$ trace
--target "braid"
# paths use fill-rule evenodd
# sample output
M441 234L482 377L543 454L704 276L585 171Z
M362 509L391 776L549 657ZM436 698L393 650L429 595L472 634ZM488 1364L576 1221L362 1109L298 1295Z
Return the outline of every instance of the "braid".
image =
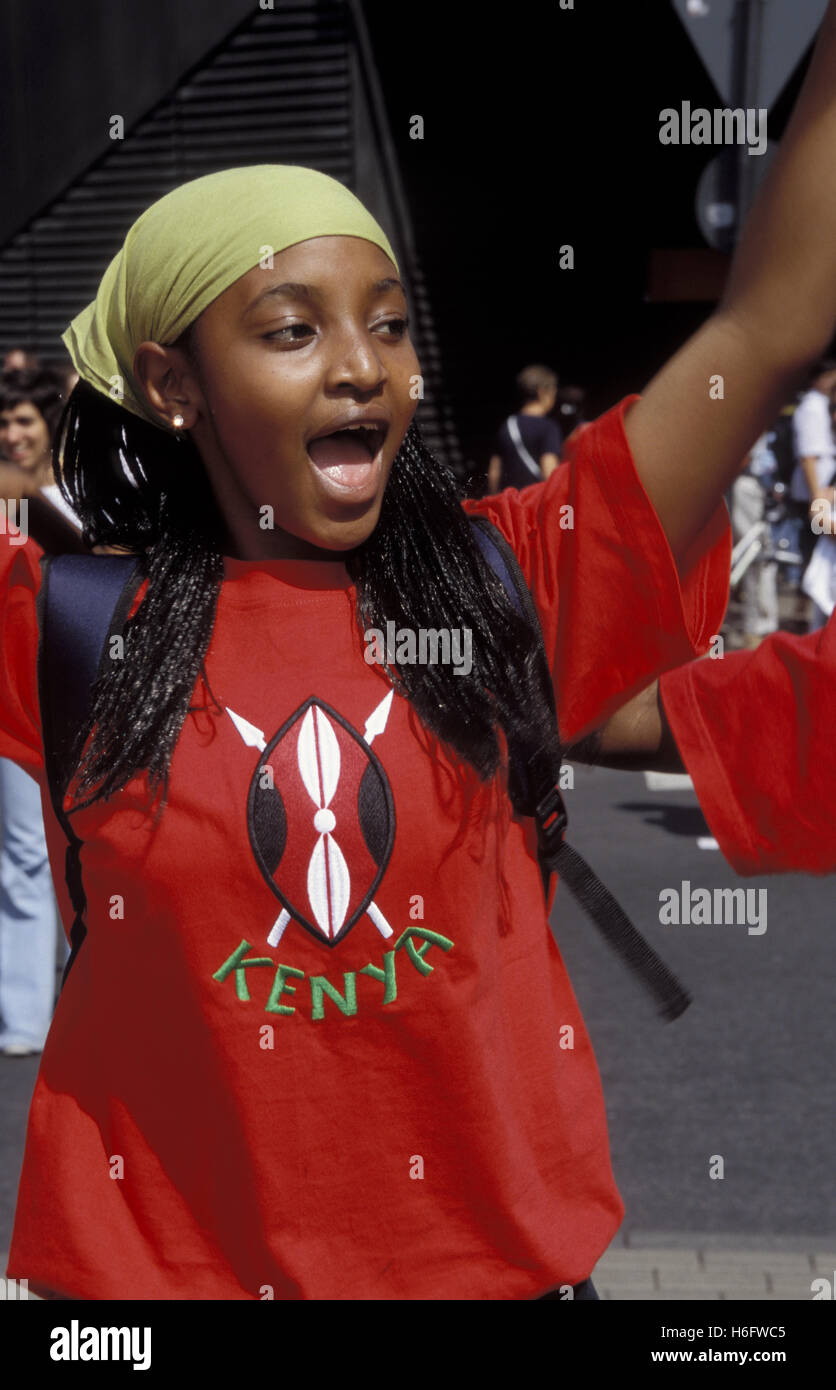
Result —
M141 769L148 769L151 795L163 788L163 801L167 796L169 763L190 704L196 678L200 673L209 689L202 663L210 640L223 572L223 558L199 532L166 532L146 554L144 569L149 587L135 615L126 624L124 635L124 659L115 660L93 686L91 719L97 735L79 767L76 791L79 797L96 789L96 796L80 802L75 809L112 795Z
M214 503L199 456L188 438L174 438L128 414L81 381L75 388L59 427L57 469L63 492L81 517L85 542L138 549L146 593L124 630L124 658L113 661L92 687L90 715L74 746L71 767L78 763L74 788L79 800L74 810L114 795L136 774L147 769L153 797L161 788L166 801L170 760L188 710L196 679L203 669L224 570ZM85 466L90 457L98 462L95 474ZM95 734L82 757L91 729Z

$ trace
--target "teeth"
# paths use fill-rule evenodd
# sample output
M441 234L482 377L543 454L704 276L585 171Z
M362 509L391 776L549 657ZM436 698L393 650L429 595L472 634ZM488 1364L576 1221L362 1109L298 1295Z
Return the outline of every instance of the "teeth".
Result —
M385 428L384 424L374 423L365 423L360 422L341 427L331 433L344 432L355 432L362 431L369 435L376 437L384 432Z

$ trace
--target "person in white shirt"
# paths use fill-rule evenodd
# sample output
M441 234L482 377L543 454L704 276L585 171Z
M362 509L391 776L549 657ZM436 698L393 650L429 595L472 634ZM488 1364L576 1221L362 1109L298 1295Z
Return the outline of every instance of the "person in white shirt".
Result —
M766 514L767 497L778 472L778 465L772 446L776 432L767 430L758 439L747 457L745 469L734 482L732 489L731 517L735 542L747 541L757 536L757 528L761 528L760 549L746 570L741 581L743 646L756 647L762 638L779 627L777 583L777 563L773 556Z
M836 449L831 412L830 395L836 386L836 359L824 359L815 366L807 391L799 403L793 418L794 439L797 463L791 482L790 501L808 506L809 522L800 528L799 540L801 552L809 564L802 581L802 589L812 598L814 607L809 630L816 630L826 623L834 607L836 576L836 541L832 535L821 534L817 543L811 523L821 524L821 518L834 501L833 479L836 474ZM800 505L799 514L804 516Z

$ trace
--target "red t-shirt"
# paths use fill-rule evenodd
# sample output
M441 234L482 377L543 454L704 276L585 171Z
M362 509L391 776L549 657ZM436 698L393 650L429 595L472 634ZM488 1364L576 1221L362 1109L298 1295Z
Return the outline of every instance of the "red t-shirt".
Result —
M782 871L833 872L836 868L836 743L833 718L836 709L836 617L822 630L803 637L777 632L753 651L732 653L722 659L703 659L663 676L660 686L665 712L709 824L721 850L738 873L745 876Z
M354 592L341 563L228 562L205 668L217 702L263 734L265 750L247 744L229 714L190 714L172 759L169 803L156 826L148 815L145 778L75 817L86 891L88 932L58 1003L32 1102L8 1273L32 1286L95 1299L523 1299L587 1277L620 1224L624 1210L611 1173L603 1100L593 1052L546 915L531 824L513 818L500 773L489 785L436 745L400 695L381 708L389 689L379 666L367 664L354 613ZM593 727L664 668L705 650L724 613L731 546L722 505L682 588L663 532L635 473L622 425L632 397L575 436L569 461L544 483L467 506L492 518L513 546L537 601L567 737ZM9 660L0 689L0 750L43 779L36 677L36 568L22 548L6 555L1 627ZM63 875L64 841L47 807L47 834L55 877Z

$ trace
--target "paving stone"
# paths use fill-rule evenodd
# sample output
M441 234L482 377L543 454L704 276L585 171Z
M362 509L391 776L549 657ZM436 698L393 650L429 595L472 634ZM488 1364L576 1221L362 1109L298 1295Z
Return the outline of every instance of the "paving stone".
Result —
M691 1250L679 1251L655 1251L653 1264L662 1279L676 1275L686 1278L701 1271L702 1267L697 1251Z
M751 1281L707 1278L702 1280L679 1280L677 1284L660 1281L660 1287L664 1290L671 1287L686 1286L692 1289L695 1293L717 1291L721 1292L727 1297L759 1299L767 1295L770 1291L765 1279L758 1281Z
M828 1234L794 1235L790 1236L780 1235L712 1232L658 1232L628 1229L625 1233L625 1245L632 1249L685 1249L731 1251L782 1251L801 1253L830 1250L836 1246L836 1238Z
M657 1295L658 1302L718 1302L722 1300L722 1290L702 1289L695 1289L691 1285L678 1288L671 1283L669 1289L661 1289Z
M599 1262L598 1268L653 1270L658 1261L658 1252L654 1251L637 1252L633 1251L608 1251Z
M613 1301L640 1300L660 1302L675 1301L694 1301L707 1302L718 1301L721 1297L720 1292L702 1291L695 1291L689 1287L679 1288L674 1288L658 1290L644 1295L638 1291L615 1289L610 1291L609 1296Z
M746 1293L732 1292L724 1294L726 1301L756 1302L758 1303L775 1301L779 1302L796 1301L801 1300L788 1299L786 1295L770 1292L754 1295Z
M628 1288L644 1288L651 1292L658 1287L650 1271L623 1271L601 1270L595 1269L591 1277L597 1289L599 1281L609 1287Z
M769 1269L806 1270L810 1269L810 1255L802 1252L757 1251L727 1251L705 1250L703 1254L703 1264L706 1269L724 1268L736 1268L747 1269L756 1268Z
M814 1301L811 1285L813 1281L817 1276L813 1273L808 1272L802 1279L792 1279L786 1276L773 1276L770 1281L772 1292L778 1297L782 1297L794 1301Z

